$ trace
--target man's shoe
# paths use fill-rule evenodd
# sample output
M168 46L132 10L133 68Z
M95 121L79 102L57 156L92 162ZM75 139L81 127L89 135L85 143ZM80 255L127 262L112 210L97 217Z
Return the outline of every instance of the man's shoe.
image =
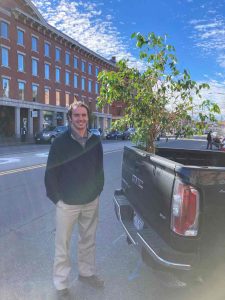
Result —
M81 282L85 283L95 288L104 288L104 280L100 278L96 275L88 276L83 276L79 275L78 278Z

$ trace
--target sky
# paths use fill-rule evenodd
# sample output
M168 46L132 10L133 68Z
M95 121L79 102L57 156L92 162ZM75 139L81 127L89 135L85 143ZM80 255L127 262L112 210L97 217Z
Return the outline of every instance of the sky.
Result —
M117 0L89 0L85 1L65 0L32 0L47 22L61 31L102 56L109 59L113 56L118 60L124 58L129 59L131 65L143 70L143 64L139 59L137 50L135 46L135 41L131 38L132 32L139 32L142 34L147 34L153 32L158 35L167 35L167 42L175 47L178 60L178 67L181 71L185 68L190 72L192 79L200 83L205 82L211 86L210 91L205 92L204 96L213 101L217 102L220 106L225 120L225 0Z

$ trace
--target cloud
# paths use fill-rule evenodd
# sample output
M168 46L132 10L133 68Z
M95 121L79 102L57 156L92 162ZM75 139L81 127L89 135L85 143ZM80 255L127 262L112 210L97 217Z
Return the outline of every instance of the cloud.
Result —
M223 17L217 17L209 19L194 19L189 22L193 29L193 33L190 37L194 42L195 46L201 49L205 54L209 55L213 55L217 63L221 68L225 68L225 21Z
M210 87L210 89L208 90L206 89L202 91L202 94L203 98L211 100L211 101L217 103L220 107L222 115L223 114L225 114L225 82L221 82L214 79L209 79L209 80L205 82L208 83Z
M130 53L128 43L124 39L121 34L113 23L113 16L109 14L105 16L102 11L103 3L96 3L93 1L82 1L58 0L48 1L32 0L43 16L49 24L71 37L83 45L102 56L110 60L112 56L116 56L117 60L124 58L129 59L131 67L138 66L142 71L144 68L144 64L140 61L139 61Z

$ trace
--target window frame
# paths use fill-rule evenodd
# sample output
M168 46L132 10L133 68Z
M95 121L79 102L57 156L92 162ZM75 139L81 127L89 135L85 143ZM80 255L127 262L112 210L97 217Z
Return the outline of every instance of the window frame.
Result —
M91 93L92 93L93 85L93 81L89 79L88 82L88 92Z
M39 90L38 92L39 86L36 84L32 83L32 100L33 102L37 102L38 100L38 94ZM34 97L34 86L36 89L36 100Z
M18 28L17 26L17 45L24 46L25 44L25 39L24 34L25 36L25 30L21 29L23 28ZM22 33L22 42L20 42L19 36L19 32Z
M99 94L99 83L97 81L95 84L95 94Z
M9 50L11 49L7 48L9 47L1 46L1 66L4 67L9 68ZM7 65L3 64L4 61L3 56L4 53L3 53L6 49L7 57Z
M78 57L74 55L73 60L73 65L74 69L78 69L79 67L79 58ZM75 62L76 62L76 63L75 64Z
M55 47L55 62L56 60L57 62L61 61L61 48L57 47ZM59 53L59 59L57 59L57 54L56 53Z
M50 64L46 62L44 64L44 79L46 80L50 80ZM46 68L48 65L48 77L46 77Z
M82 60L81 63L81 70L84 74L86 71L86 61Z
M66 70L65 71L65 85L69 86L70 84L70 71Z
M21 100L25 100L25 84L27 84L23 81L18 80L18 99ZM23 95L20 99L20 84L24 85L23 86L23 90L22 88L23 93L21 94Z
M60 83L61 81L61 68L60 68L56 66L55 69L55 82ZM58 72L59 78L59 80L57 80L57 71L60 71Z
M95 76L98 77L99 71L99 67L96 66L95 69Z
M66 51L65 54L65 65L68 65L66 66L70 65L70 52ZM68 57L68 62L67 60Z
M39 40L37 36L32 35L31 38L31 50L35 52L38 52L38 47L39 49L38 44ZM33 47L33 41L36 41L36 45L35 50Z
M87 78L83 77L81 79L81 90L84 91L86 90L86 79Z
M31 62L32 69L32 73L31 71L32 75L33 76L37 77L38 75L38 61L40 61L36 58L32 57L32 63ZM37 65L32 64L35 63ZM36 73L34 72L36 69ZM36 68L33 68L34 67Z
M49 42L45 41L44 44L44 56L50 58L51 57L50 52L51 49L50 48L51 44ZM47 53L48 51L47 55L46 53L46 49L48 49Z
M9 27L10 23L4 20L0 20L0 38L3 38L8 40L9 38ZM2 25L2 24L6 25L6 35L3 34L4 32L2 28L3 28Z
M93 65L90 63L88 63L88 74L91 75L92 75L93 71Z
M18 72L26 73L25 72L25 54L18 52L17 53L17 68ZM24 68L20 69L20 63L22 63L23 67ZM22 61L20 61L19 57L23 58L22 59Z
M48 87L44 87L44 99L46 105L47 103L47 106L50 102L50 88ZM46 91L48 91L48 101L46 101L47 97L46 99Z
M60 106L61 96L61 91L60 90L56 90L55 93L56 105L59 106ZM59 97L57 97L58 94Z
M2 77L1 83L2 85L2 96L6 98L9 98L10 96L10 78L3 76ZM4 91L4 87L3 82L6 81L8 82L7 87L7 89L5 90L7 93L8 94L3 93Z
M65 92L65 105L67 108L70 104L70 93L69 92Z
M78 75L76 74L74 74L73 79L73 87L77 89L78 87ZM76 86L75 83L75 77L76 79Z

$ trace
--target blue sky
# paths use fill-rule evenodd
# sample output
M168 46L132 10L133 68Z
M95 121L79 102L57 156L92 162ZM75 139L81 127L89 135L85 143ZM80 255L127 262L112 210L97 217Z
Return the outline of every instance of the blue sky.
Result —
M155 1L149 0L93 0L89 1L59 0L46 1L36 0L32 0L48 23L70 36L85 46L100 54L104 57L109 59L115 55L117 59L126 58L130 60L131 65L138 67L141 70L143 66L138 57L134 42L130 37L133 32L139 32L145 34L152 31L160 35L168 34L168 43L175 46L180 69L187 68L190 72L193 79L200 82L204 81L210 84L211 88L210 92L206 92L206 97L217 102L225 113L225 0L159 0Z

